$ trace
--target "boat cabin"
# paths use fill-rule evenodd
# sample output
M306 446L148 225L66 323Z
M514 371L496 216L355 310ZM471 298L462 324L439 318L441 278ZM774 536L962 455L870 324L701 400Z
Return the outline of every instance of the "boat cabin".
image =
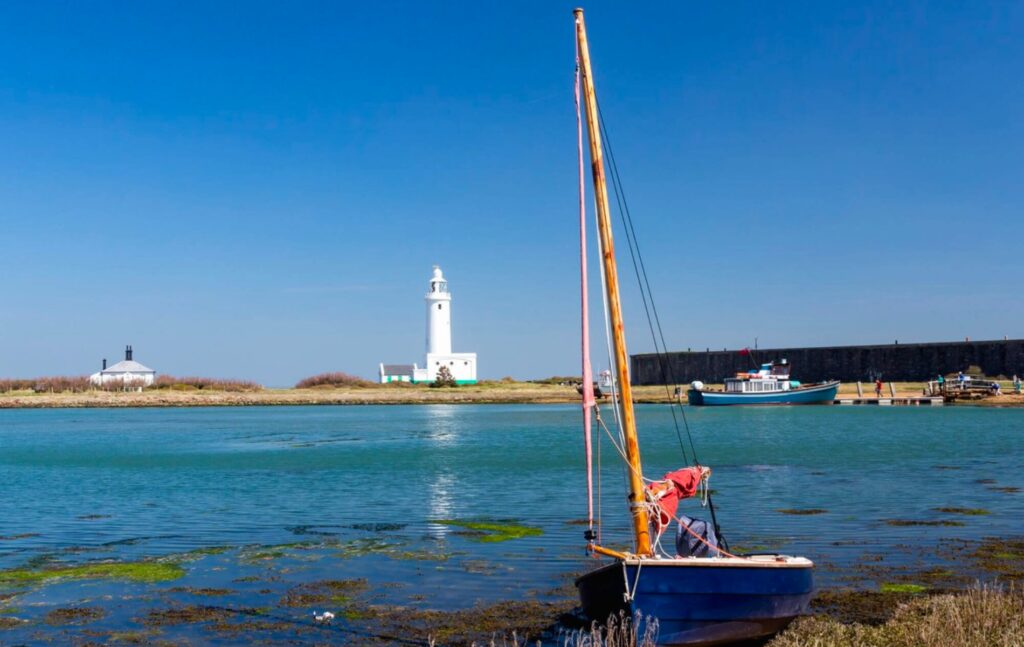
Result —
M726 378L724 383L726 393L769 393L786 391L800 386L800 382L790 380L790 366L785 358L777 362L772 362L761 365L760 369L751 369L750 371L737 373L733 378Z

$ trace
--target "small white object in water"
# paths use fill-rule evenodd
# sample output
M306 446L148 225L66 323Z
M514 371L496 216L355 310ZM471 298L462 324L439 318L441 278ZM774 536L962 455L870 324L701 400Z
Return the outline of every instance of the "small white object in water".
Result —
M328 623L335 618L335 614L326 610L321 615L314 611L314 618L316 622L321 623Z

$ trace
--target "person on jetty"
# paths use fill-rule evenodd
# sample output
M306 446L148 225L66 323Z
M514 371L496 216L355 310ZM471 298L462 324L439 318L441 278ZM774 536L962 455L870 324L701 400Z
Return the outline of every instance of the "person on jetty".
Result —
M1022 382L1018 375L1015 374L1013 377L1013 381L1014 393L1019 395L1022 391Z
M879 377L875 382L875 387L876 397L880 399L882 397L883 383Z
M994 381L989 385L993 395L997 396L1001 395L1001 386L998 382Z

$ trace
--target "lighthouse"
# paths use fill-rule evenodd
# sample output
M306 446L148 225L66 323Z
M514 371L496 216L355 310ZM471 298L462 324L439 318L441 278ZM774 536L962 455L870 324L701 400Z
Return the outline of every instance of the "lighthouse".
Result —
M433 266L432 278L429 283L429 290L425 297L427 312L426 322L427 326L426 351L427 355L450 355L452 347L451 338L451 295L448 290L447 283L439 266Z
M420 383L435 381L442 367L446 367L457 384L471 384L477 382L477 353L452 353L452 322L451 307L452 297L440 266L434 265L425 298L426 310L426 349L425 364L422 368L415 364L410 365L380 364L379 371L381 383L398 381Z

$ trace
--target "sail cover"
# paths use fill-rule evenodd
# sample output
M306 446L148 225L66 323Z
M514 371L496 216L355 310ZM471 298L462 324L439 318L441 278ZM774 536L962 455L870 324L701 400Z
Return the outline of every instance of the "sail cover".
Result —
M655 521L658 533L662 532L673 520L680 501L695 495L704 474L709 471L708 468L697 466L681 469L665 474L662 480L654 482L648 485L648 497L659 505L659 513Z

